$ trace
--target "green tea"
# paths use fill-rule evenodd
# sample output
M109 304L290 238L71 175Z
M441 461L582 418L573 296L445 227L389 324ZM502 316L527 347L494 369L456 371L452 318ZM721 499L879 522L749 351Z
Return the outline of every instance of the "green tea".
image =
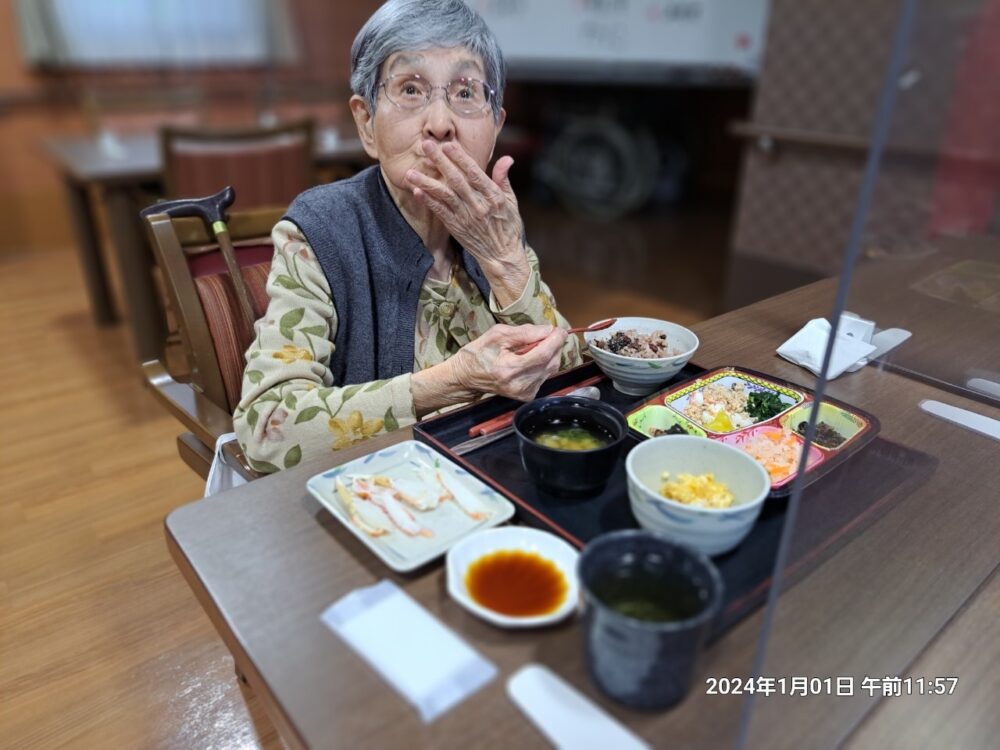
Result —
M697 591L689 582L672 577L661 576L642 571L629 575L623 570L624 574L610 575L595 580L589 587L596 597L607 607L624 616L648 622L671 622L685 620L695 616L705 607Z

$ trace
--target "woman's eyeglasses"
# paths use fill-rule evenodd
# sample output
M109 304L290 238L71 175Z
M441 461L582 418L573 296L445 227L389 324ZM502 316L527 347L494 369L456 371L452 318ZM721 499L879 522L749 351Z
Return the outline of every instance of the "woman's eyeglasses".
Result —
M390 76L379 84L384 90L389 101L399 108L408 111L416 111L425 108L430 102L435 89L443 89L448 106L459 115L467 116L480 114L488 108L495 91L482 81L469 78L458 78L445 85L435 86L417 74L397 74Z

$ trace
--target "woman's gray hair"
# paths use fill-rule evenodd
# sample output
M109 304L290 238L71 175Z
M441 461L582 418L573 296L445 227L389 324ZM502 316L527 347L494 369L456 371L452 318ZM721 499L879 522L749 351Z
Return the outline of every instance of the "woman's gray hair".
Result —
M491 105L495 119L499 121L506 75L506 64L496 38L480 15L460 0L389 0L372 15L357 34L351 49L351 85L353 92L367 100L370 111L374 114L381 68L388 57L397 52L422 50L438 47L448 48L463 47L478 55L483 63L486 83L497 93L491 97Z

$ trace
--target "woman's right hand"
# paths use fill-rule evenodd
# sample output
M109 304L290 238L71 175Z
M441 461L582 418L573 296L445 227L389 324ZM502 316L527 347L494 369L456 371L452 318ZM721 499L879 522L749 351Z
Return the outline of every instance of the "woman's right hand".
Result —
M521 401L528 401L534 398L543 382L558 371L562 346L568 337L565 329L546 325L529 325L511 326L498 324L487 330L484 334L460 349L450 360L456 380L464 389L480 394L495 394ZM536 347L524 354L515 353L523 346L537 342Z
M472 400L484 394L496 394L522 401L528 401L535 397L543 382L558 371L562 348L568 335L565 329L547 325L530 325L510 326L498 323L442 363L412 375L411 385L417 418L449 405ZM522 346L538 342L536 347L524 354L515 353Z

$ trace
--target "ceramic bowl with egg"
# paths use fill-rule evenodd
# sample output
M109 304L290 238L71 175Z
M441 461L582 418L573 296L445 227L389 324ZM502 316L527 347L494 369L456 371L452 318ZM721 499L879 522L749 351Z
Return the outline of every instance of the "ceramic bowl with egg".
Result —
M651 394L656 388L675 376L689 361L699 345L698 337L689 329L668 321L642 317L620 317L615 324L604 330L585 333L584 337L591 355L600 369L611 379L616 389L628 395L639 396Z
M708 555L719 555L736 547L749 533L760 513L771 488L771 480L764 467L739 448L706 438L694 436L670 435L650 439L639 444L626 457L626 471L630 506L641 527L663 534L673 540ZM727 507L705 507L668 498L661 494L665 471L673 481L681 481L681 475L703 476L710 473L714 481L722 484L732 494L732 503Z

